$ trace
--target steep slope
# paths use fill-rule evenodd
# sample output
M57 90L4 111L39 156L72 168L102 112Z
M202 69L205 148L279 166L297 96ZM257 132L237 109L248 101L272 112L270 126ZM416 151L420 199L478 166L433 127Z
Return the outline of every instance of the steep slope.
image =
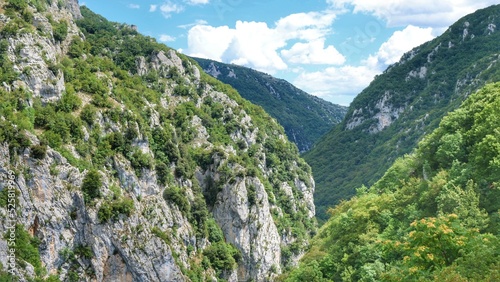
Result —
M253 103L261 106L284 127L286 133L289 139L295 143L301 152L309 150L318 139L330 130L332 126L340 122L346 114L347 107L336 105L306 93L284 80L275 78L267 74L244 67L230 64L226 64L210 60L198 58L194 58L204 70L209 74L225 83L229 84L237 90L245 98Z
M487 82L500 81L500 32L497 28L500 24L500 6L496 5L476 12L461 19L451 26L443 35L412 50L404 55L399 63L392 65L382 74L376 77L372 83L357 96L350 106L345 118L335 129L319 141L316 147L303 156L311 166L317 185L315 195L318 218L326 219L327 208L353 195L356 187L373 184L396 158L411 151L422 136L435 128L444 114L457 107L465 98Z
M0 9L1 58L0 119L0 280L9 281L15 277L21 280L74 281L212 281L216 279L267 281L298 260L315 230L313 194L314 185L309 166L299 157L297 147L286 139L283 128L262 109L241 98L234 89L201 72L195 62L137 32L128 25L112 23L82 7L74 0L44 1L11 0L2 2Z
M422 140L414 152L399 159L392 165L382 178L369 189L359 189L355 197L336 206L332 211L332 216L314 238L311 249L304 257L300 267L282 279L289 281L500 281L500 165L500 82L486 86L466 100L461 107L443 118L438 128Z

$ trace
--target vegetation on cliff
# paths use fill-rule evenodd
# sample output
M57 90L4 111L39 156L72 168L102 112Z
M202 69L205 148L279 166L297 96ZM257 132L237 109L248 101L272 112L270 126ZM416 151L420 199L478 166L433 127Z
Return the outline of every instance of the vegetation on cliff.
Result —
M382 178L369 188L363 186L357 189L357 195L329 210L331 217L320 230L307 254L302 259L301 266L282 279L288 281L497 281L500 277L500 202L500 155L500 83L488 85L468 98L460 108L449 114L441 121L439 127L421 141L414 152L399 159L390 167Z

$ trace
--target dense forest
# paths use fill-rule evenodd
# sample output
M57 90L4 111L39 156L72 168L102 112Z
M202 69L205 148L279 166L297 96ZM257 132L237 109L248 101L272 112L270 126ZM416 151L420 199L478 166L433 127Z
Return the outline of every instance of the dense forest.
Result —
M500 63L498 59L500 52L500 32L492 26L500 27L500 4L477 11L460 19L446 30L442 35L409 51L396 63L375 78L352 102L344 120L330 132L321 138L314 148L303 155L306 161L311 165L316 183L315 201L318 218L323 221L327 219L327 209L355 194L355 188L363 185L370 186L377 181L397 158L411 152L421 138L437 127L442 117L448 112L458 107L470 93L474 92L486 83L500 81Z
M283 277L283 281L500 281L500 177L500 83L488 85L468 98L460 108L450 113L440 122L439 127L421 141L413 152L395 161L382 178L369 188L361 186L354 197L329 210L330 218L315 237L309 250L301 261L300 267Z

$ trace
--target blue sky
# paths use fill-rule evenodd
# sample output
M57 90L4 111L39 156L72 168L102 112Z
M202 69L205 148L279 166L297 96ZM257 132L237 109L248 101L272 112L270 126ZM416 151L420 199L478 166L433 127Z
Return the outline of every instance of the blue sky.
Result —
M80 5L85 5L95 12L112 21L136 25L141 33L150 36L187 55L202 57L247 66L287 80L307 92L337 104L348 105L357 94L370 83L374 76L380 73L389 65L398 61L403 53L441 34L450 25L463 16L490 5L498 4L498 0L422 0L418 1L392 0L379 1L371 0L158 0L80 0Z

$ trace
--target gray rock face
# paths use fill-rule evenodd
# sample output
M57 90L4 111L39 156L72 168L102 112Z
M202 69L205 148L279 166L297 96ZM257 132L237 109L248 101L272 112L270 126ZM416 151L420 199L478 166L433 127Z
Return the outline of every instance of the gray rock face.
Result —
M252 178L243 178L238 180L232 185L225 185L222 191L218 196L218 200L213 212L216 219L225 234L227 239L241 250L245 264L238 269L238 276L239 280L246 280L252 278L258 281L268 281L273 277L273 273L269 270L274 266L280 272L281 254L280 246L281 242L280 237L270 212L270 206L267 195L262 184L258 179ZM255 205L250 205L248 195L248 186L253 186L255 190Z
M279 178L275 168L266 162L266 150L263 144L271 135L265 135L235 99L209 85L200 84L202 76L198 68L173 50L155 52L148 57L135 57L138 75L145 75L153 69L164 79L173 71L180 76L180 80L168 80L158 106L145 100L144 109L150 113L146 123L151 128L161 126L160 107L164 112L188 101L192 98L171 95L178 82L197 90L199 97L191 103L200 109L206 99L221 104L224 123L231 123L237 128L228 136L237 146L211 143L211 131L206 128L202 116L195 115L188 121L193 138L184 144L188 149L217 149L208 168L197 164L195 171L196 180L177 177L169 184L159 183L156 171L145 167L138 171L123 154L112 155L98 172L102 180L101 196L91 201L86 200L81 188L84 178L90 171L77 166L71 159L83 160L74 144L62 144L66 157L49 146L46 156L40 159L32 158L30 147L12 155L7 144L0 144L0 174L16 171L15 186L19 193L19 199L17 223L40 241L39 252L43 268L63 281L74 279L81 281L190 281L187 273L191 266L213 242L198 234L191 215L171 199L166 199L164 192L174 186L182 188L183 196L192 205L197 189L208 191L207 178L215 179L222 189L216 192L216 201L209 209L224 235L224 241L233 244L242 255L235 269L219 275L229 281L271 281L280 273L284 264L282 250L298 240L289 230L279 230L277 221L287 216L268 187L272 179L285 191L281 197L293 206L292 212L304 211L305 217L312 222L314 215L313 193L314 182L309 174L310 181L306 184L295 176L285 180ZM80 34L74 22L81 16L77 0L68 0L59 5L54 2L47 9L56 21L66 20L68 24L68 38L59 43L52 39L52 27L44 14L34 12L34 25L50 34L44 37L36 33L24 33L9 38L8 55L20 77L11 85L2 85L6 89L22 87L46 103L58 102L65 90L64 74L54 68L66 54L72 36ZM87 144L93 134L105 135L123 132L124 126L105 115L105 109L97 109L95 128L83 127L83 139ZM154 151L146 131L135 121L127 121L126 125L139 133L130 146L155 161ZM255 152L257 176L249 173L237 160L242 152L247 152L251 146ZM102 216L105 210L119 201L129 201L133 207L129 213L115 211L111 219ZM35 278L35 267L27 263L26 267L18 269L16 274L22 281ZM0 262L6 267L8 244L4 237L0 237ZM5 220L8 210L0 206L0 233L5 234L8 227ZM216 281L218 276L212 268L207 267L201 272L205 281ZM40 144L40 128L30 132L24 132L33 144ZM113 82L109 74L98 72L97 76L108 84L111 93ZM123 112L129 111L123 103L113 99L115 106ZM89 103L88 94L77 93L85 105ZM289 171L298 170L297 159L288 166ZM290 262L296 262L302 253L291 254ZM278 133L280 142L287 144L283 133ZM227 168L232 168L233 177L226 177ZM176 168L174 162L167 168L173 172ZM277 124L269 118L269 123ZM1 183L0 190L6 186Z

